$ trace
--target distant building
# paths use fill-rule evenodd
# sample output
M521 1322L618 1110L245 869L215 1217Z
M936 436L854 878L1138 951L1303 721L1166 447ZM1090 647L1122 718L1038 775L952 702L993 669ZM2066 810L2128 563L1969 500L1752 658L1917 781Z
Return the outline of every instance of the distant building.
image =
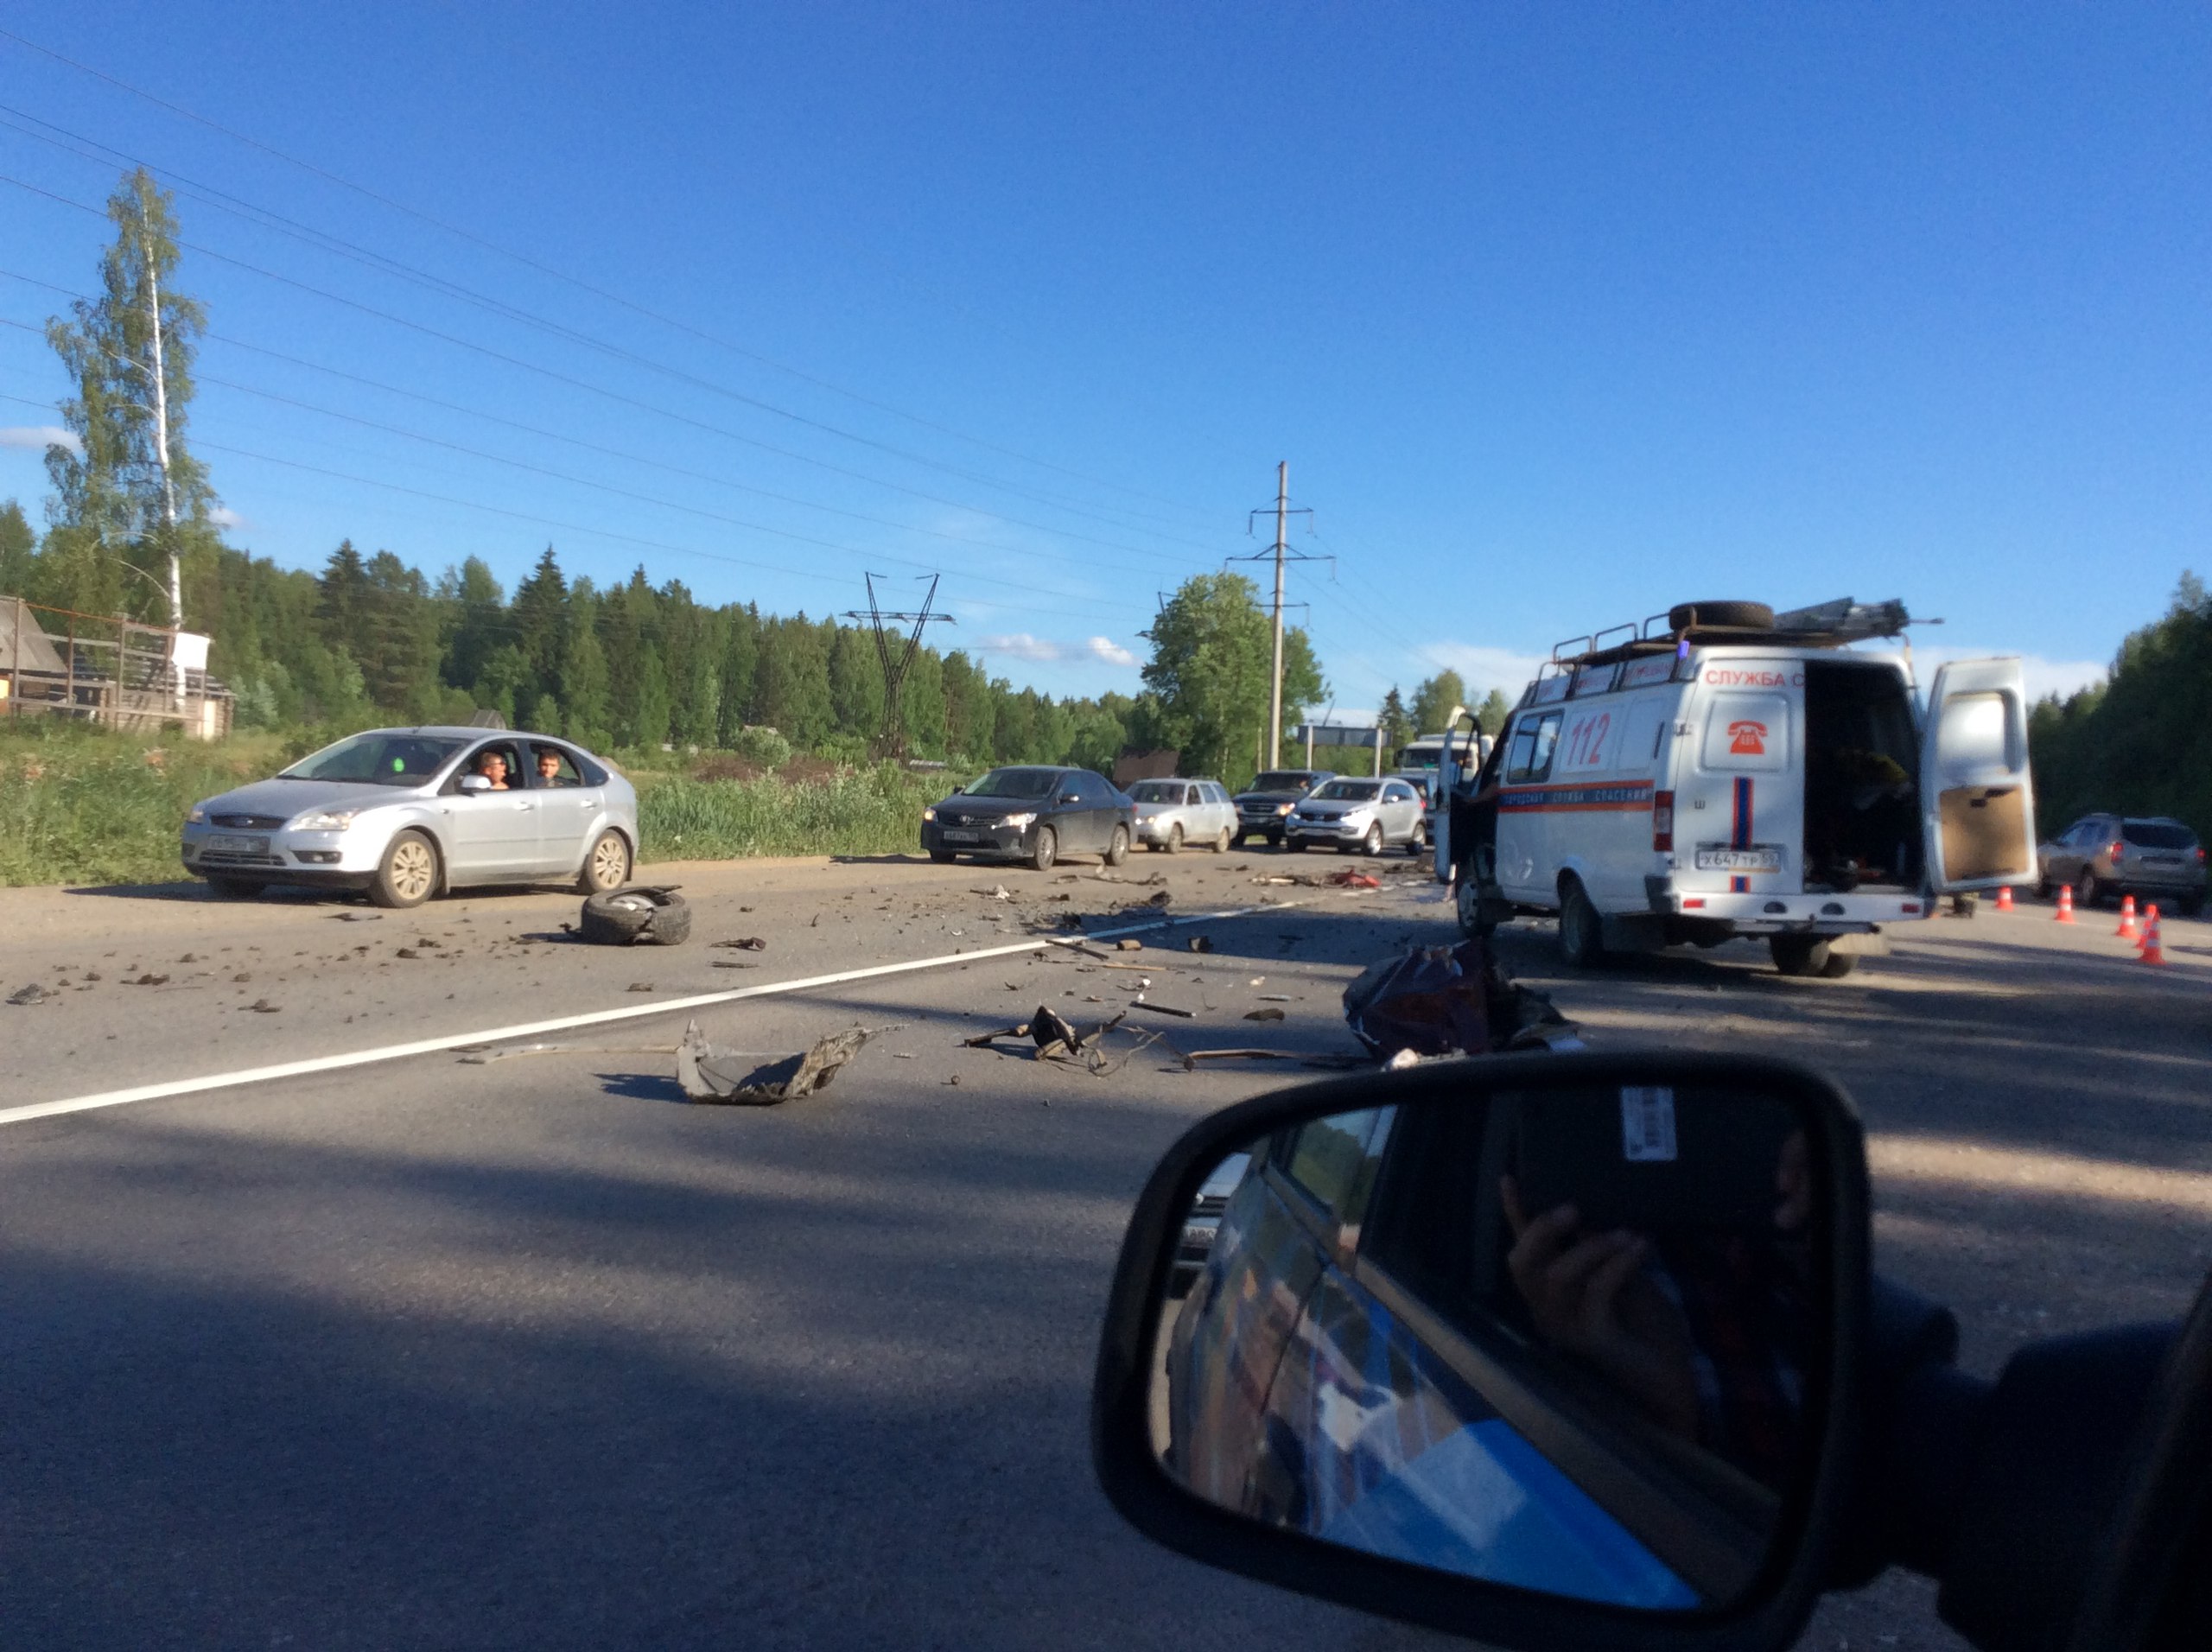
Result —
M205 635L134 622L120 616L98 616L41 607L17 597L0 595L0 716L57 715L126 728L175 728L187 738L215 740L229 733L234 696L207 673L208 639Z

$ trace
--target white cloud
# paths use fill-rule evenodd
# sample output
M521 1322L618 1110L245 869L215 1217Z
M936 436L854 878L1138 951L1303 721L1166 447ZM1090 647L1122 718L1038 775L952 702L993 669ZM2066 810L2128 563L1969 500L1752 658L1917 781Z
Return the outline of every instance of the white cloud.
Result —
M226 506L217 505L207 511L207 520L217 528L227 531L241 528L246 525L246 519L238 512Z
M1101 663L1126 669L1139 664L1135 654L1106 637L1096 636L1079 642L1058 642L1023 633L982 636L976 640L975 648L980 654L1001 654L1034 663Z
M60 445L81 456L82 446L80 438L63 427L49 425L35 427L0 427L0 448L28 450L43 453L48 446Z

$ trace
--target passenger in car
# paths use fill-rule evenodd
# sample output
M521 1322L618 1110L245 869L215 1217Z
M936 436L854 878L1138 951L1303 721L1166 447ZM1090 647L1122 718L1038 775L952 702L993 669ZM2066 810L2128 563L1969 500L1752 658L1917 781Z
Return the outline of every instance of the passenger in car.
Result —
M562 759L558 752L542 747L537 753L537 769L540 785L546 786L563 786L575 785L574 780L563 776L562 772Z

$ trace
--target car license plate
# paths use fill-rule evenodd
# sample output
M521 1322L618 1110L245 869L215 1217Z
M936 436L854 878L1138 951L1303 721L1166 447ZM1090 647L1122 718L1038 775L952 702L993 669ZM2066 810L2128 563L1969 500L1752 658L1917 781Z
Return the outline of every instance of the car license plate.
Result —
M1783 869L1783 851L1779 846L1754 846L1745 849L1718 845L1700 845L1694 853L1695 869L1739 873L1759 872L1777 873Z
M984 834L976 830L946 829L941 835L946 842L976 843L983 841Z
M207 850L220 853L255 855L266 855L269 848L269 840L264 836L257 836L218 834L208 836L203 847Z

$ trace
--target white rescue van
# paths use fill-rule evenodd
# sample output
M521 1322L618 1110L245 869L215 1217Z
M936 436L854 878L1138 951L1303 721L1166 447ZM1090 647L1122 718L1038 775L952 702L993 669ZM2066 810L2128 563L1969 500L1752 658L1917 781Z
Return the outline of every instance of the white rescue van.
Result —
M1451 805L1434 836L1436 877L1455 882L1461 928L1481 934L1516 912L1557 913L1565 960L1586 967L1611 953L1764 934L1783 974L1842 976L1860 954L1886 950L1884 925L1932 916L1937 896L2032 880L2037 862L2023 673L2017 658L1951 663L1938 670L1923 708L1905 656L1853 652L1850 645L1901 634L1908 619L1901 602L1860 606L1847 600L1783 614L1751 603L1686 605L1641 625L1561 645L1524 694L1494 750L1474 777L1446 768Z

